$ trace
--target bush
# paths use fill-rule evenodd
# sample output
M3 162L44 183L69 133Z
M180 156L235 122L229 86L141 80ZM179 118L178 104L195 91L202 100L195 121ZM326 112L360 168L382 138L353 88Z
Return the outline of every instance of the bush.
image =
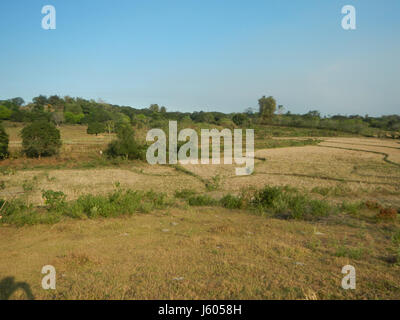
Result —
M252 203L255 207L264 211L269 209L278 216L287 218L311 220L319 217L326 216L335 211L335 210L327 201L310 199L307 195L301 194L296 190L288 187L273 187L267 186L263 189L256 192Z
M225 196L220 200L220 204L224 207L228 209L240 209L244 207L244 202L242 198L241 197L237 197L229 194Z
M117 135L117 139L111 142L107 147L106 154L111 157L122 157L126 159L145 159L145 146L140 144L135 140L133 128L129 125L123 125L118 128Z
M114 217L125 214L132 214L136 212L147 212L153 209L160 209L165 207L169 204L166 199L166 195L162 193L156 193L151 191L145 193L140 191L126 190L125 191L118 189L107 196L90 194L79 197L76 201L71 203L69 207L65 209L64 214L68 216L81 218L86 216L90 218L103 217Z
M4 106L0 105L0 120L5 120L10 119L11 116L13 112L11 112L13 111Z
M96 136L100 133L104 133L106 130L105 125L103 123L97 122L92 122L88 124L87 133L90 134L95 134Z
M2 124L0 122L0 160L1 160L7 157L9 153L8 154L8 150L9 138L7 133L6 133L4 128Z
M198 195L200 196L196 196L190 197L188 201L189 205L194 206L213 206L218 204L218 201L206 195Z
M253 202L256 206L267 207L274 207L275 205L275 201L277 201L281 195L282 193L282 188L278 187L274 187L266 186L265 188L257 192L256 193Z
M234 125L240 126L246 124L248 122L248 118L245 114L241 113L237 113L239 114L235 114L232 118L232 121L236 124Z
M42 196L45 201L45 204L48 205L48 209L57 211L62 208L65 204L66 196L63 192L59 191L46 190L42 190Z
M60 132L51 122L43 121L37 121L23 128L21 132L23 151L28 157L35 157L50 156L58 154L60 148L62 143L61 142Z
M352 202L343 201L341 205L341 209L344 213L353 215L357 215L362 208L364 207L364 203L362 202L358 202L350 203Z
M220 189L221 179L220 175L215 175L217 176L212 177L211 181L207 181L206 183L206 187L207 191L214 191Z

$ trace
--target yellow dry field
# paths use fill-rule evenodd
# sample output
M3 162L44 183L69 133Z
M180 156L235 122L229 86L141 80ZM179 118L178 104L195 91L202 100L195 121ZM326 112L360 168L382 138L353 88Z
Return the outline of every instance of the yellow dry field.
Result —
M24 283L37 299L381 299L400 299L400 266L390 262L394 254L392 234L399 226L395 223L369 223L370 216L363 219L345 216L334 221L325 220L321 222L289 221L262 217L245 211L203 207L190 207L183 202L169 209L123 218L84 220L67 219L55 225L40 225L20 227L0 226L0 298L24 299L27 295L20 289L8 293L8 288ZM74 168L54 166L63 159L56 159L45 167L36 166L38 162L26 160L27 168L10 168L0 177L6 187L0 191L0 198L24 197L32 205L43 205L41 190L63 191L71 201L83 194L103 194L114 189L116 182L126 189L163 191L173 197L175 190L191 189L217 197L229 193L238 193L245 188L288 185L309 193L316 198L324 197L316 191L323 189L334 190L325 198L337 202L344 201L376 200L383 205L400 208L400 144L394 140L366 138L321 138L319 145L256 150L258 158L253 175L240 177L235 175L235 165L187 165L176 168L171 166L153 166L140 162L131 162L117 166ZM106 135L97 137L86 135L84 127L64 127L62 131L64 142L62 157L68 157L68 150L75 152L78 145L82 154L97 153L111 138ZM41 267L52 264L57 270L57 289L46 291L41 288ZM341 287L342 267L349 264L355 266L357 271L357 290L345 290ZM18 128L10 128L11 144L18 148ZM216 190L207 192L205 181L215 181ZM79 156L72 158L79 163Z
M382 258L388 240L371 226L328 225L272 219L247 214L243 212L216 208L174 209L126 218L97 220L76 220L66 221L52 226L40 225L19 228L3 227L0 234L0 274L2 278L14 277L13 282L27 282L35 299L390 299L399 299L399 267L389 266ZM349 264L355 266L357 271L357 290L345 290L341 287L342 267ZM57 272L56 290L45 291L41 287L43 265L53 265ZM340 249L355 253L353 258L337 256ZM25 291L18 289L10 298L26 298Z

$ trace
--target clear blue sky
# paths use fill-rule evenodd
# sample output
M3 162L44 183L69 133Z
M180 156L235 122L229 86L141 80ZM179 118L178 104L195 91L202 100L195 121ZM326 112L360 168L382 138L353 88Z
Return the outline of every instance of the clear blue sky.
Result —
M111 103L141 107L154 103L166 106L168 110L190 111L199 110L237 112L257 105L257 99L263 95L272 95L291 112L305 112L311 109L318 109L324 114L367 114L374 115L400 113L400 0L206 0L82 0L0 0L0 99L21 96L27 101L40 94L53 94L77 96L104 100ZM355 5L357 12L357 31L344 31L341 26L341 7L347 4ZM48 4L56 7L57 29L45 31L41 27L41 7Z

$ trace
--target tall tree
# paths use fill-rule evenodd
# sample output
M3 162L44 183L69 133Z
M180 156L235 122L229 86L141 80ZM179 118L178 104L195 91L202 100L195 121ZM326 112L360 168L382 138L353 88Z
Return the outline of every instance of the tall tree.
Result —
M272 96L266 97L264 96L258 100L259 106L259 110L260 116L263 122L270 122L272 119L276 110L276 101Z
M160 110L160 106L159 108L158 104L152 104L151 106L150 104L149 110L150 110L154 112L159 112Z
M47 97L43 95L39 95L39 96L33 98L32 100L34 104L34 108L39 110L43 110L45 105L49 102L48 101Z
M24 99L20 97L17 97L9 100L15 105L19 107L23 105L25 103Z

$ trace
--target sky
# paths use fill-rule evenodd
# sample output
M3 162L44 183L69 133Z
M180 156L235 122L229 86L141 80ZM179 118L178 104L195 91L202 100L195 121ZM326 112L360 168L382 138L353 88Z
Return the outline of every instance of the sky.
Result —
M319 110L323 115L344 114L377 115L400 114L400 0L181 0L44 0L0 0L0 100L20 96L28 102L38 94L79 96L88 99L102 99L109 103L143 108L155 103L166 106L169 111L201 111L241 112L250 107L256 108L258 99L263 95L276 97L277 102L293 113L304 113L310 110ZM353 5L356 10L356 30L343 30L341 23L343 16L341 10L344 5ZM42 8L46 5L53 5L56 10L56 30L42 29Z

